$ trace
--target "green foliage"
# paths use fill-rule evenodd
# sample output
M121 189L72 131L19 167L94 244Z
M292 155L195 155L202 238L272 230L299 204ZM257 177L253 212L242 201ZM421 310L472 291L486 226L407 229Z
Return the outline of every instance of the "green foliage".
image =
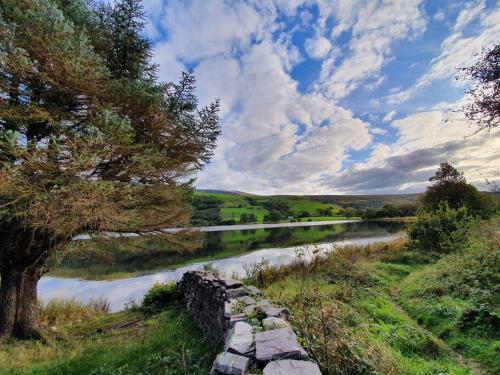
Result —
M281 212L277 210L271 210L268 215L264 216L263 222L277 222L281 220L282 220L283 216Z
M469 233L473 220L467 208L463 207L456 209L449 208L446 204L442 204L435 212L422 212L417 216L417 220L409 226L408 231L410 249L426 253L441 255L463 250L467 246L469 239Z
M242 224L247 223L253 223L257 221L255 214L251 213L250 214L246 213L242 213L240 216L240 220L238 221Z
M401 242L381 244L364 247L346 247L325 255L318 254L311 263L298 262L286 267L264 269L261 273L264 281L262 290L270 298L290 308L293 313L291 322L301 342L319 364L323 374L402 374L415 375L445 373L466 375L468 371L453 361L445 344L410 318L393 302L390 291L409 275L423 266L417 260L421 257L417 253L414 262L407 260L410 256ZM407 264L396 263L401 256ZM377 262L380 258L384 263Z
M157 313L161 311L170 305L174 302L179 300L183 297L176 288L175 283L169 283L165 284L155 283L146 293L143 298L141 306L141 309L148 314L152 314Z
M458 209L462 207L466 207L472 215L479 216L483 218L487 218L491 216L495 209L495 205L490 194L480 192L472 185L467 183L462 173L448 163L441 163L440 167L434 176L429 179L435 183L428 187L425 193L419 198L420 208L425 211L429 212L438 211L444 202L452 209Z
M461 351L488 366L494 374L500 372L500 361L497 353L500 348L500 338L498 328L500 321L500 294L498 290L500 283L500 245L498 237L498 220L491 222L481 222L471 234L470 245L462 253L453 253L443 257L423 270L412 274L402 282L400 295L402 304L414 318L445 340L454 348Z
M221 207L224 201L215 197L200 195L194 195L192 198L193 214L191 220L191 225L196 226L205 226L214 225L218 224L221 220Z

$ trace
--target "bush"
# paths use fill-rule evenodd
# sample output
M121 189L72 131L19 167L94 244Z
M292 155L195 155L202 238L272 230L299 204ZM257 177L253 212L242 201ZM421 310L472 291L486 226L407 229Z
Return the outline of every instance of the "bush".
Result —
M460 251L466 248L469 242L469 233L474 220L465 207L457 209L451 209L444 203L436 212L422 212L417 216L417 220L408 228L409 242L409 248L420 252L441 254L448 254L458 250Z
M166 307L173 302L180 300L182 297L181 293L177 289L175 283L167 283L165 284L155 283L151 289L146 293L143 299L141 307L143 311L149 314L157 313L161 311Z

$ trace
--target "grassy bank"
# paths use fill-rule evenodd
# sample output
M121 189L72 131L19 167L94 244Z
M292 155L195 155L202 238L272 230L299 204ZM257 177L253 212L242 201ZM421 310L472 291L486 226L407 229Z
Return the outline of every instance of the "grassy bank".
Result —
M291 266L264 270L254 283L263 282L261 286L268 297L291 308L294 315L292 321L304 345L321 365L324 374L376 373L391 374L494 374L500 371L498 331L499 285L498 272L499 266L498 221L481 225L474 237L473 245L462 254L452 254L437 260L421 254L407 251L405 244L400 241L384 245L376 245L363 248L344 248L333 254L318 257L309 265L299 261Z
M204 338L201 332L176 302L160 313L152 316L145 316L141 311L129 311L110 314L102 310L102 304L86 306L70 301L56 301L43 310L42 316L46 325L52 328L46 343L38 342L15 342L0 347L0 374L66 375L79 374L110 375L162 374L177 375L205 375L209 372L216 348Z

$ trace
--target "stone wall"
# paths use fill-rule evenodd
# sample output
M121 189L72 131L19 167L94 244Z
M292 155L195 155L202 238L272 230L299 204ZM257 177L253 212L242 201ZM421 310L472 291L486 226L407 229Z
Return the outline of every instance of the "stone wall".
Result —
M178 284L179 289L183 292L187 309L207 335L224 341L223 351L217 356L212 368L211 375L250 375L257 369L263 369L264 375L321 375L319 368L309 357L298 341L294 332L288 323L289 312L286 308L273 306L270 302L262 297L262 293L254 286L244 286L242 282L233 279L221 277L209 272L191 271L184 274L182 279Z

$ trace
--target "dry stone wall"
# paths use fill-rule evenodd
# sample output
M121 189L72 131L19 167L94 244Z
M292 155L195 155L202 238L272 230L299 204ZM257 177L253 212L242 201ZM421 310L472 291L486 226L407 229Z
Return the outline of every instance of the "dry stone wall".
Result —
M207 335L224 341L224 349L217 357L213 364L211 375L250 375L262 369L264 375L322 375L317 364L310 360L309 356L299 343L295 334L288 322L289 312L286 308L273 306L270 302L262 297L262 293L254 286L246 286L238 280L221 277L210 272L191 271L184 274L177 287L183 292L187 309Z

